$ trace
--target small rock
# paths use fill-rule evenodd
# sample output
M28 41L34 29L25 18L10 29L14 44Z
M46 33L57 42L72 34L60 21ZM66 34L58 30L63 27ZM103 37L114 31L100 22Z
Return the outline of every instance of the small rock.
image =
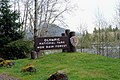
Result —
M68 80L68 78L66 74L63 72L60 71L56 72L56 73L51 75L47 80Z

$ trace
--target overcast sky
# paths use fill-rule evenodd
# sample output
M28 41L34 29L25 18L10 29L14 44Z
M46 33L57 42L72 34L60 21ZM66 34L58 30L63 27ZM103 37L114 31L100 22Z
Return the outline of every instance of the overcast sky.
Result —
M116 4L117 1L115 0L71 0L71 4L75 4L76 5L76 9L69 15L65 15L66 17L66 22L71 30L77 31L80 24L80 23L87 24L88 27L87 28L90 33L92 32L94 27L96 26L94 26L95 18L95 14L97 13L98 7L100 11L105 17L105 19L106 17L108 21L112 21L113 18L115 14Z

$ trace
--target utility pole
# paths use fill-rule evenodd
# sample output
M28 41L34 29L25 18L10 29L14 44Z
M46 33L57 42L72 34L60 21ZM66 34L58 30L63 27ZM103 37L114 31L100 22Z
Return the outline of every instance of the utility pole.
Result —
M37 36L37 19L38 15L37 10L37 0L35 0L34 7L35 7L34 18L34 48L35 50L35 46L36 42L35 39Z
M34 51L31 52L31 59L36 59L38 56L38 52L36 50L36 43L37 31L37 19L38 15L37 10L37 0L33 0L35 1L34 4L34 11L35 9L34 14L34 32L33 36L34 40Z

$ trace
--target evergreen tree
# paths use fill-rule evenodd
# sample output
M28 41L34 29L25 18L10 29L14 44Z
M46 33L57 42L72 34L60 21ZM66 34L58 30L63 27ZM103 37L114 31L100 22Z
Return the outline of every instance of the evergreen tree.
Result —
M23 33L24 32L20 31L21 24L22 25L18 20L20 16L20 14L16 11L11 10L11 6L12 7L9 3L11 3L9 1L11 0L0 0L0 47L2 47L6 44L12 41L13 41L23 38Z
M112 26L113 25L109 25L108 32L112 32L113 31Z
M93 33L97 33L97 31L96 26L93 31Z
M115 27L115 31L118 31L119 30L117 26Z

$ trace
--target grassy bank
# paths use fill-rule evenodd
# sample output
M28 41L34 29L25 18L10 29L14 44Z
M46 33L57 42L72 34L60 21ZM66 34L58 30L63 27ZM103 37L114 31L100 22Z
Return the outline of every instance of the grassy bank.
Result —
M20 78L23 80L47 80L47 79L50 75L51 74L55 73L56 71L61 70L67 73L69 80L119 80L120 78L120 60L118 59L113 59L97 55L92 54L78 53L60 53L56 54L52 54L43 56L38 59L34 60L29 59L25 59L15 60L16 64L11 68L0 67L0 73L3 73ZM28 73L23 73L19 71L27 64L29 64L29 63L34 65L38 72L30 74Z

